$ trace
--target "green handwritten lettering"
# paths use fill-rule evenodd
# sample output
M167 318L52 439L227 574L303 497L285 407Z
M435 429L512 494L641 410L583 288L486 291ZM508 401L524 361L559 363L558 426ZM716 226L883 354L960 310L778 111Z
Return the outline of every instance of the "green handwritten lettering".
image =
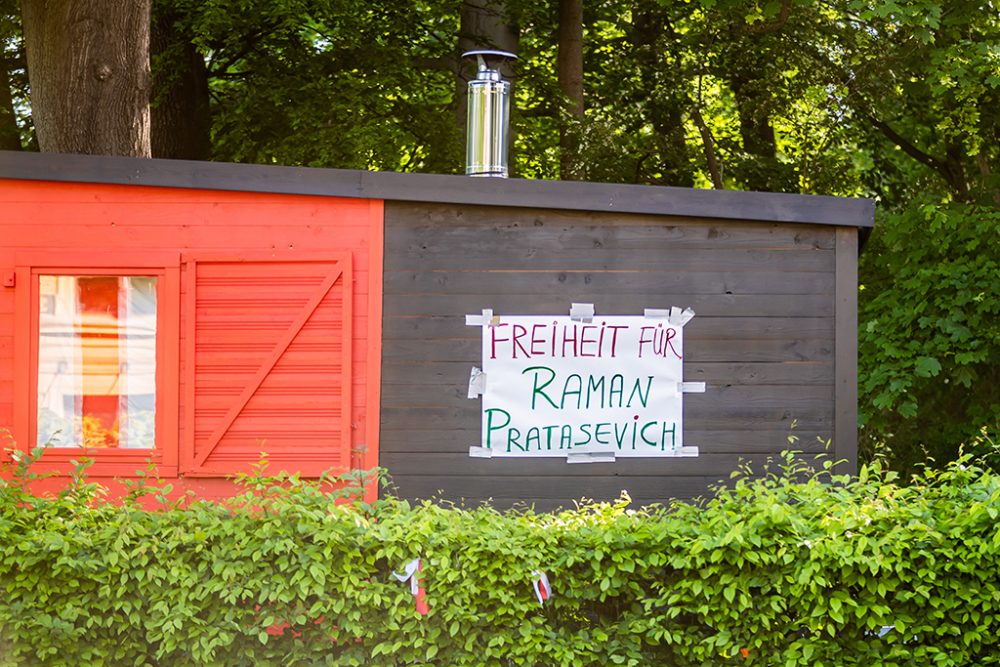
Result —
M565 410L568 396L576 396L576 409L581 409L582 385L582 379L580 375L576 374L571 374L566 379L562 394L561 403L560 408Z
M550 368L542 366L534 366L523 369L522 374L534 372L531 406L533 410L536 408L536 397L540 395L554 408L560 407L543 391L554 381L556 375L555 371ZM543 383L539 385L539 378L544 373L548 373L548 379Z
M569 425L563 425L561 429L559 450L568 449L573 447L572 438L572 427Z
M663 421L663 426L661 444L661 450L666 448L666 437L669 432L671 438L671 449L676 449L676 422L671 422L669 430L667 427L667 422Z
M623 407L624 379L621 374L612 375L608 396L608 407Z
M486 447L491 449L493 432L500 429L504 428L510 424L511 418L510 414L506 411L499 408L490 408L485 411L487 419ZM494 413L499 413L507 419L502 424L494 425Z
M655 447L657 443L647 438L645 434L647 429L651 426L655 426L657 423L656 421L652 421L643 425L640 431L640 438L647 444Z
M508 432L508 441L507 452L510 452L512 447L513 446L522 451L528 451L527 447L521 445L519 441L521 434L518 428L511 427Z
M605 408L605 380L604 376L600 376L596 377L591 375L588 379L586 398L586 404L588 408L593 407L597 407L592 400L592 395L600 395L600 408Z
M605 439L610 435L610 423L599 423L596 424L594 436L596 442L602 444L609 444L609 440ZM606 437L602 440L602 433Z
M648 376L646 385L645 394L643 394L641 386L641 380L637 378L632 389L630 396L627 403L627 407L631 408L633 400L637 394L642 407L646 407L652 384L653 376Z
M540 436L540 431L538 427L531 427L528 431L525 440L525 447L527 451L531 450L534 442L535 449L541 451Z

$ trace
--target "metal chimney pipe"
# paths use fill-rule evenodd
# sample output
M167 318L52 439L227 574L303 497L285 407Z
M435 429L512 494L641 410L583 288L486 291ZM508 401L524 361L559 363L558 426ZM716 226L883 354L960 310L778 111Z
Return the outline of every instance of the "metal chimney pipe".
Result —
M468 82L466 176L507 178L508 174L508 148L510 93L510 83L501 79L499 67L504 61L516 59L515 55L509 52L492 50L474 50L463 53L463 57L475 57L477 62L477 76Z

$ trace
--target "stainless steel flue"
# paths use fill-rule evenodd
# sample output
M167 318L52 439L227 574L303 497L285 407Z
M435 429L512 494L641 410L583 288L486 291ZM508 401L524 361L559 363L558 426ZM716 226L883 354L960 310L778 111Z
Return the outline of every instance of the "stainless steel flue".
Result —
M499 67L505 61L517 58L510 52L491 50L474 50L463 53L463 57L475 57L477 62L477 75L468 84L466 175L473 176L506 178L508 174L508 148L510 93L510 83L501 78Z

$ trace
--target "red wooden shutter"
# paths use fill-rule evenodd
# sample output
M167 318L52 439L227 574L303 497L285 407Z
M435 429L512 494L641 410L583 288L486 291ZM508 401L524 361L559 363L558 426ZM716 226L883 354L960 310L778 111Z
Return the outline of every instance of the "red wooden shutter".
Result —
M285 260L251 258L186 257L185 333L186 397L184 407L187 423L182 471L187 474L211 476L245 472L266 453L269 474L284 470L314 477L328 470L344 471L351 465L351 267L349 254L316 258Z

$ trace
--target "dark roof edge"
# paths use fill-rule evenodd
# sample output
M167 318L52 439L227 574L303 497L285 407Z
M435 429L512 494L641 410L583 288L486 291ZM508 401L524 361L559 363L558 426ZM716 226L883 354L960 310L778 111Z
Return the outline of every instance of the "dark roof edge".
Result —
M0 151L0 178L34 180L120 184L381 199L385 200L562 209L866 227L874 225L874 201L869 199L775 193L711 190L656 186L517 179L479 178L451 175L381 172L174 160Z

